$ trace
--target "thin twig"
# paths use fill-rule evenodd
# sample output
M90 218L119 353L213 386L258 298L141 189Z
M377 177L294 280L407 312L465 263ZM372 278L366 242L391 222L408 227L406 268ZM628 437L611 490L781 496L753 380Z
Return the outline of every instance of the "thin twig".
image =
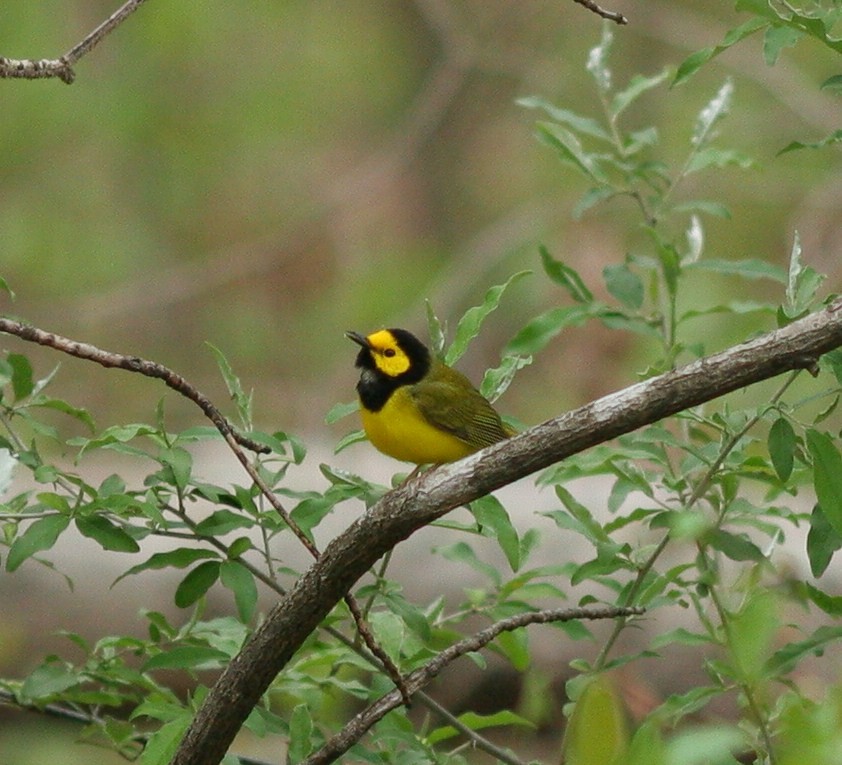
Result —
M643 608L606 607L597 609L578 608L568 609L552 609L518 614L495 623L471 636L458 641L441 652L429 662L406 676L405 683L410 692L415 692L427 684L452 662L468 653L480 650L502 633L530 625L584 619L591 620L624 617L645 613ZM358 741L377 722L389 712L401 705L402 699L398 691L393 690L381 697L349 721L341 732L329 739L321 749L303 761L299 765L324 765L334 761ZM499 759L512 765L520 765L519 761L509 753L478 737L473 739L478 746ZM438 705L430 699L427 705L435 709ZM449 715L448 722L453 725L453 718ZM474 734L465 730L466 735Z
M617 24L622 25L628 24L628 20L622 13L607 10L598 5L594 0L574 0L574 2L579 4L590 10L605 19L616 22Z
M123 6L93 30L82 40L58 59L44 59L38 60L24 59L20 60L0 57L0 78L44 79L57 77L67 84L71 84L76 77L72 67L118 26L142 4L145 0L129 0Z

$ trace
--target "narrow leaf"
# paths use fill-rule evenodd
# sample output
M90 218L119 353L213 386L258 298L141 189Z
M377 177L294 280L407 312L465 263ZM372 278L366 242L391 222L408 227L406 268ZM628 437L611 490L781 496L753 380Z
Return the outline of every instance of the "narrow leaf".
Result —
M813 509L810 519L810 528L807 535L806 548L812 574L817 578L822 576L836 551L842 548L842 537L829 523L820 505L816 504Z
M542 245L538 248L544 270L549 277L556 283L564 287L575 301L579 303L593 303L593 294L587 287L577 271L561 261L554 258L546 247Z
M486 293L482 303L467 310L457 325L454 340L445 356L445 363L452 366L465 352L471 340L475 338L488 315L496 310L505 291L514 283L532 272L522 271L515 274L504 283L490 288Z
M165 652L154 655L145 662L142 667L143 672L165 669L192 669L204 666L220 666L230 658L228 654L218 649L206 646L189 646L185 645L174 647Z
M794 464L794 456L797 443L795 432L788 419L780 416L773 424L768 435L767 444L771 460L777 474L781 481L786 482L791 475Z

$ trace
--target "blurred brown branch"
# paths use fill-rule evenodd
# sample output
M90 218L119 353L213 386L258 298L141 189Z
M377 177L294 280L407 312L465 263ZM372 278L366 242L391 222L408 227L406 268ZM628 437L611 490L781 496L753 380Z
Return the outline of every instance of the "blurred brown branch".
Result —
M82 40L58 59L42 59L38 60L26 59L20 60L0 57L0 78L44 79L57 77L67 84L71 84L76 77L72 67L139 7L145 0L128 0L123 6L93 30Z

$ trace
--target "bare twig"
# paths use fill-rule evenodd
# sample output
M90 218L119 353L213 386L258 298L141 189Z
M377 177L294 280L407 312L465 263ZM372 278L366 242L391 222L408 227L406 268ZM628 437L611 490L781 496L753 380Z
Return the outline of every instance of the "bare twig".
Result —
M628 20L622 13L606 10L592 0L574 0L574 2L579 4L590 10L605 19L616 22L617 24L622 25L628 24Z
M57 77L67 84L71 84L76 77L72 67L118 26L142 4L145 0L128 0L123 6L93 30L81 41L59 58L35 60L27 59L20 60L0 57L0 78L44 79Z
M499 621L480 631L449 646L428 663L409 674L404 680L410 692L415 692L427 684L452 662L468 653L480 650L502 633L530 625L583 619L587 620L610 619L644 614L644 608L605 607L589 609L585 608L553 609L518 614ZM299 765L325 765L336 760L361 738L371 727L389 712L401 705L402 699L398 691L391 691L359 713L337 734L327 741L323 747L305 760ZM498 759L511 765L520 765L519 761L508 752L479 737L474 738L473 731L463 725L462 732L470 737L481 748ZM453 719L449 716L448 722L453 725Z

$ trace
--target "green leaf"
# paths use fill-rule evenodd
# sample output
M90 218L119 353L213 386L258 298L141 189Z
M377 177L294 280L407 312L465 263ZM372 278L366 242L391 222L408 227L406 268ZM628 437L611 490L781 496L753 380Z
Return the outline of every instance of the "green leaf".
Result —
M80 516L75 519L76 527L82 535L92 539L101 545L103 549L113 551L134 553L140 550L138 543L124 530L102 515L94 514L86 516Z
M20 697L23 702L33 704L46 702L52 697L80 684L83 680L76 671L57 662L41 664L27 676L20 687Z
M517 99L516 104L523 107L543 110L550 117L557 122L571 128L578 133L602 140L608 143L612 142L611 135L595 119L583 116L564 108L556 107L540 97L533 96Z
M812 635L802 641L791 641L772 655L767 662L767 673L772 676L779 676L792 671L803 658L816 655L821 655L823 647L829 643L836 642L842 639L842 625L819 627Z
M186 732L192 720L192 716L186 712L183 715L162 725L158 730L153 732L146 741L139 761L140 765L167 765L173 757L181 740Z
M132 424L128 425L112 426L105 430L97 437L92 439L80 438L68 439L67 444L80 447L80 458L86 450L108 447L116 443L123 444L142 436L149 436L158 434L157 428L143 424Z
M748 169L754 164L754 160L748 155L737 150L707 147L696 152L686 169L687 174L694 173L711 167L722 168L735 166L744 169Z
M782 284L787 284L787 274L782 268L766 261L755 259L728 260L704 259L685 265L686 270L696 270L710 272L728 276L738 276L748 279L769 279Z
M585 212L601 202L611 198L618 194L617 190L613 186L607 185L601 185L590 189L582 196L573 209L572 216L575 221L581 219Z
M703 536L703 541L722 553L731 560L738 561L749 561L760 562L766 559L763 553L745 534L733 534L720 528L711 530Z
M193 548L179 548L171 551L155 553L148 560L129 569L115 580L115 584L125 577L139 573L146 570L158 570L171 567L184 569L199 560L210 559L218 559L219 555L216 551Z
M810 143L805 143L798 141L794 141L790 143L778 152L778 156L782 155L789 152L802 149L821 149L833 144L842 142L842 129L839 129L819 141ZM842 80L842 75L839 79Z
M693 200L675 205L672 209L676 212L697 212L728 220L732 217L728 208L721 203L708 200Z
M159 461L165 466L169 468L171 472L173 484L178 487L181 491L185 490L190 480L192 469L192 456L186 449L179 447L161 449L158 456Z
M479 525L481 533L491 536L496 539L508 562L513 572L517 572L521 566L520 553L520 543L518 534L512 523L507 511L500 501L492 495L487 495L469 504L469 509Z
M771 651L774 637L780 629L780 621L778 614L777 595L770 589L760 589L752 592L740 610L731 616L729 628L729 646L733 654L735 665L742 679L754 683L762 676L765 662Z
M810 527L806 541L806 548L812 574L817 578L822 576L836 551L842 548L842 536L829 523L820 505L816 504L813 509L810 520Z
M325 416L325 424L332 425L347 416L359 411L359 403L357 399L352 402L334 404Z
M817 605L820 609L829 615L835 617L842 616L842 596L832 596L817 588L809 582L805 582L806 590L807 594L811 601Z
M12 386L16 402L30 395L34 388L32 367L27 357L20 354L12 353L8 353L7 360L12 368Z
M341 438L337 443L334 449L334 455L339 453L348 447L354 444L365 441L368 438L363 430L359 429L359 430L352 431Z
M593 294L587 287L577 271L561 261L554 258L546 247L542 245L538 248L544 270L551 280L565 288L576 302L586 304L593 303Z
M314 528L334 509L336 502L333 497L326 495L319 495L306 498L297 505L290 514L293 521L302 531L309 535L310 531Z
M788 420L780 416L772 425L768 435L767 444L771 460L777 474L781 481L786 482L791 475L794 464L794 456L797 445L797 440L794 429Z
M611 102L610 111L612 117L616 119L622 112L644 93L662 84L670 75L670 70L666 68L658 74L648 77L639 74L634 76L625 89L615 94Z
M602 185L609 185L609 179L599 163L599 155L588 153L584 148L574 133L562 126L554 123L544 122L537 123L538 136L543 142L555 150L561 160L572 165L593 182Z
M0 276L0 290L6 293L13 302L16 296L5 279Z
M243 427L250 429L252 421L252 394L246 394L237 375L220 349L210 343L206 343L214 356L230 395L238 411Z
M571 493L561 485L556 485L554 489L556 494L566 509L579 525L579 530L590 542L596 546L603 543L610 543L611 539L602 526L594 517L587 507L575 499ZM551 517L556 517L547 513Z
M244 623L249 623L254 615L258 595L254 577L250 571L238 561L232 560L225 560L220 567L219 574L222 585L233 592L240 620Z
M764 36L763 47L764 58L767 65L772 66L776 63L782 50L789 47L794 47L803 36L803 32L786 26L778 25L767 26Z
M9 550L6 560L6 570L10 572L14 571L27 559L38 552L51 549L62 532L66 529L70 522L70 518L66 515L55 514L36 520L21 534L16 537Z
M468 309L457 324L454 340L444 357L446 365L452 365L464 354L470 342L477 336L484 321L497 308L504 293L512 284L531 273L530 271L522 271L513 275L503 284L494 286L487 291L481 304Z
M504 348L503 354L507 356L512 355L528 356L535 354L541 350L558 334L565 328L580 325L593 316L593 311L585 306L578 305L570 307L551 309L528 322Z
M666 747L658 725L651 719L646 719L637 729L632 737L624 765L667 765L666 752Z
M477 731L493 727L516 726L534 729L536 725L523 717L509 710L502 710L492 714L484 715L473 712L467 712L458 716L458 721L473 731ZM445 725L431 731L425 738L426 743L433 745L463 734L451 725Z
M823 90L828 90L837 94L842 93L842 75L833 75L821 83L820 88Z
M495 567L480 560L477 556L473 548L464 542L458 542L450 545L434 548L435 552L442 555L446 559L455 562L464 564L488 578L495 586L499 586L501 579L500 573Z
M479 389L484 397L493 403L508 389L517 372L532 363L532 356L509 355L502 358L500 366L486 371Z
M441 321L435 312L429 300L425 299L428 329L428 333L430 340L430 349L434 357L440 359L444 358L446 342L447 329L446 324Z
M706 48L694 53L682 62L678 68L672 85L676 86L682 84L709 61L737 43L759 30L768 27L768 22L761 18L753 18L728 31L719 46Z
M603 277L607 288L610 294L626 307L636 310L640 308L643 302L644 294L644 284L638 275L629 269L627 264L607 265L603 270Z
M806 440L813 463L813 482L818 502L826 519L838 535L842 536L842 458L831 437L826 433L811 428L806 431Z
M212 585L217 581L221 564L217 559L201 563L189 572L185 578L180 582L176 590L174 600L175 604L181 608L189 607L205 594Z
M207 646L199 646L179 645L149 658L142 666L141 671L146 672L164 669L168 670L189 669L204 667L210 668L224 665L230 658L228 654L218 649Z
M565 732L562 750L564 765L615 765L624 761L629 747L630 737L626 713L619 695L607 675L600 675L589 681L577 698Z
M294 708L289 720L289 741L286 756L288 762L293 763L302 762L313 750L313 725L311 708L306 704L299 704Z
M196 525L196 534L207 537L216 537L224 535L236 530L253 528L256 524L255 519L242 513L238 513L224 508L214 512Z

